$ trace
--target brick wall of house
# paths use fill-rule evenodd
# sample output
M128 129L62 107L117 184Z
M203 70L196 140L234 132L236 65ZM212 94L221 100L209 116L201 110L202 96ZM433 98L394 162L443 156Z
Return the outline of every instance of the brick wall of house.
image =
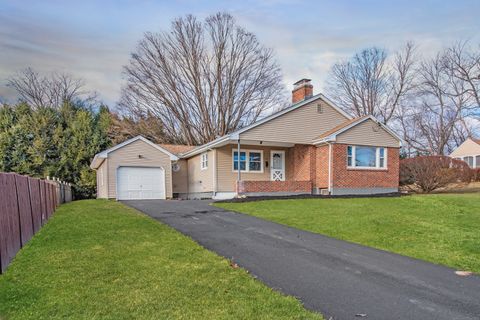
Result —
M266 193L281 192L310 193L313 188L317 188L324 189L328 188L328 171L329 145L323 145L319 147L307 145L296 145L287 151L286 156L286 164L287 170L286 181L248 181L242 180L237 185L237 189L240 194L245 193ZM398 188L399 164L399 148L387 148L387 169L383 170L369 169L351 169L347 168L347 144L332 144L332 169L331 176L333 188Z
M316 173L315 177L314 182L315 187L319 188L324 189L328 188L328 157L329 149L328 145L322 145L316 149Z
M387 170L363 169L351 169L347 168L347 144L332 144L332 150L333 161L332 168L332 187L339 188L397 188L399 183L399 148L387 148Z
M315 179L316 159L315 155L316 153L316 147L309 145L295 145L291 150L291 159L292 163L290 167L292 169L291 180L301 181L305 181L309 180L313 181Z
M311 181L238 181L237 184L237 189L239 194L248 193L265 193L280 192L311 193L312 185Z

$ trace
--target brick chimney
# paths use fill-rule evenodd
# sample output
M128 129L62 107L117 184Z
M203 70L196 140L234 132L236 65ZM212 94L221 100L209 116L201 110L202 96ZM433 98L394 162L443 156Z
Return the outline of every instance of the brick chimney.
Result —
M294 104L309 98L312 97L313 93L313 85L310 84L311 79L307 79L305 78L294 83L294 88L292 92L292 103Z

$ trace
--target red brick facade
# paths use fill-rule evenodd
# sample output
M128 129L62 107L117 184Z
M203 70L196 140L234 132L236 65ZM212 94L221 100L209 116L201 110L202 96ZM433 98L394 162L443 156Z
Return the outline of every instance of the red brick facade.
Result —
M329 167L328 169L329 161L329 145L323 145L316 148L316 167L315 174L314 187L322 189L328 189L328 173Z
M312 187L311 181L247 181L242 181L237 182L237 190L239 194L248 193L265 193L278 192L307 193L311 193Z
M286 181L240 181L237 186L239 194L246 193L291 192L303 192L310 193L314 188L324 189L328 189L329 179L329 145L323 145L318 147L311 145L296 145L287 151L286 160ZM399 148L387 148L387 169L355 169L347 168L347 144L332 144L331 166L331 183L333 188L398 188L399 168Z
M343 144L333 144L332 147L333 151L332 174L332 186L336 188L398 188L399 182L399 148L387 148L387 169L355 169L347 168L347 145Z
M290 175L291 180L300 181L304 180L308 180L312 181L315 180L315 176L316 158L315 156L317 147L309 145L295 145L291 150L290 159L291 163L289 167L292 171Z

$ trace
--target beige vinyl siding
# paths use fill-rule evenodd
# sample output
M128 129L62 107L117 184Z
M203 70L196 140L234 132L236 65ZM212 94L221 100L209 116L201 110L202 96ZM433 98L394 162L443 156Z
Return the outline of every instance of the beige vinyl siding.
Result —
M239 172L233 170L232 150L237 150L237 145L228 145L220 148L216 149L217 155L217 192L235 192L235 186ZM270 175L270 150L284 150L285 152L286 177L289 177L289 171L291 171L289 165L292 161L288 161L289 157L289 149L281 147L270 147L250 145L241 145L242 150L263 150L263 173L243 172L241 174L241 179L251 181L270 181ZM265 165L266 160L269 164L267 169Z
M188 159L188 193L213 192L213 152L208 150L208 168L202 171L200 165L201 153L193 157Z
M179 166L180 167L179 171L176 172L172 170L172 183L173 193L187 193L188 191L188 173L187 160L181 159L176 162Z
M377 146L388 147L399 147L399 142L397 138L396 138L376 123L370 119L368 119L342 133L338 135L336 141L337 143L357 145Z
M105 159L102 163L97 169L96 171L97 181L97 198L108 198L108 170L107 159Z
M122 166L151 167L161 167L164 169L165 177L165 182L166 188L165 193L167 198L172 198L172 178L171 161L169 155L140 140L137 140L108 154L108 198L116 198L116 189L117 169ZM140 154L142 157L138 158Z
M308 104L255 127L245 132L240 134L240 139L279 142L283 142L299 144L310 144L314 138L318 137L322 133L331 129L346 121L346 117L322 100L319 99ZM320 104L322 108L322 113L317 112L317 106Z
M480 155L480 145L475 142L469 138L463 142L457 149L452 152L450 156L453 157L458 157L462 158L466 156L473 156ZM477 166L479 166L478 163Z

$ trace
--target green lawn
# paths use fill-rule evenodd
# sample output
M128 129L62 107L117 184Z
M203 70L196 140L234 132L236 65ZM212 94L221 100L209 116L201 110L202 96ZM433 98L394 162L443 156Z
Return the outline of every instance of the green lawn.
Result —
M207 319L321 319L320 315L305 310L299 301L272 290L253 278L240 268L232 268L228 261L206 250L188 238L168 227L116 202L97 200L75 202L61 206L50 221L19 253L4 275L0 275L0 319Z
M280 200L238 203L219 203L218 206L245 213L276 222L317 233L386 250L463 270L468 270L480 273L480 193L474 194L456 194L420 195L392 198L321 199L287 200Z

